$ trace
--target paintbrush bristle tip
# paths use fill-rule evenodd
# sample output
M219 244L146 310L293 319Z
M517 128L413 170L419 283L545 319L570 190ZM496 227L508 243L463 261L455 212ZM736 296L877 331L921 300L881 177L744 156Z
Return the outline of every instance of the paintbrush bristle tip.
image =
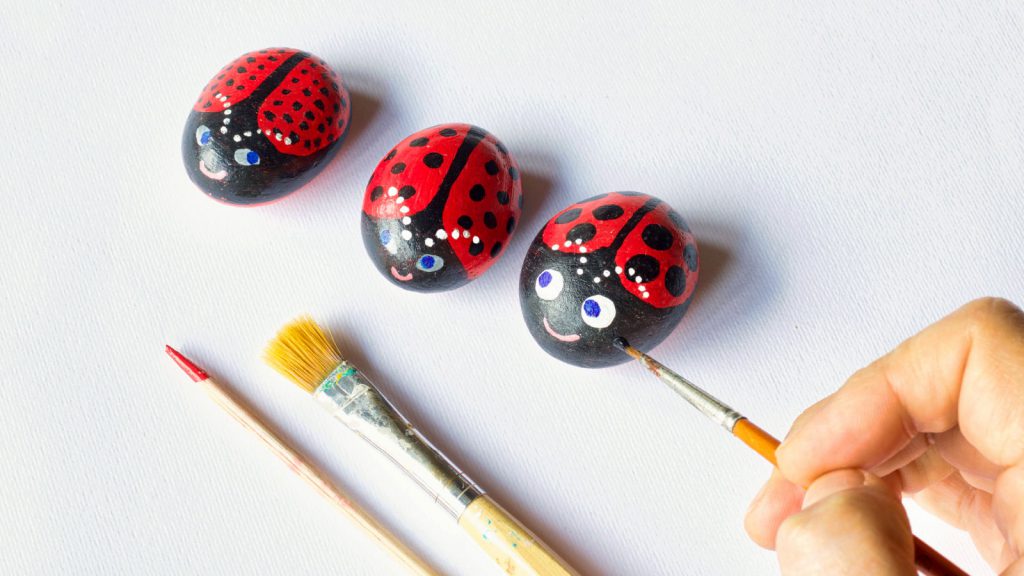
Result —
M282 327L275 337L270 341L264 353L264 360L273 368L299 386L309 392L313 392L320 384L343 360L329 333L322 329L309 315L303 315Z
M632 346L630 344L625 338L620 336L615 338L613 341L614 346L634 359L640 360L643 356L641 352Z

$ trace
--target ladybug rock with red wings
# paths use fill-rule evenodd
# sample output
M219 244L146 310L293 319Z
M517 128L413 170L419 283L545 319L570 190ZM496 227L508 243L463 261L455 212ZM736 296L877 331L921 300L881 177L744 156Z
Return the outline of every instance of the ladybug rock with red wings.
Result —
M308 53L289 48L272 48L244 54L226 66L206 85L187 119L182 141L184 164L191 179L205 193L222 202L246 205L267 203L285 196L313 178L337 150L349 127L350 111L349 95L338 76L320 59Z
M615 338L621 336L640 349L647 350L664 340L685 314L694 294L699 274L699 256L694 238L681 216L658 198L633 192L614 192L593 197L568 207L554 216L537 235L526 256L520 278L520 296L522 312L533 337L550 354L569 363L585 367L602 367L626 362L628 357L612 345Z
M519 172L516 162L499 140L481 128L466 124L445 124L422 130L404 139L381 160L367 185L362 212L362 230L365 247L380 272L393 283L407 289L419 291L440 291L456 288L479 276L494 263L507 246L519 219L523 202Z

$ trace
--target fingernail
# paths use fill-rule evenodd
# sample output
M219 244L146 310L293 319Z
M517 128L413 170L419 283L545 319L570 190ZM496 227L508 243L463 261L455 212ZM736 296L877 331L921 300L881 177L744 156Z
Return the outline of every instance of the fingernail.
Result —
M803 505L804 509L827 497L842 491L865 486L867 482L867 476L864 471L853 469L845 469L828 473L814 481L808 489L805 495Z

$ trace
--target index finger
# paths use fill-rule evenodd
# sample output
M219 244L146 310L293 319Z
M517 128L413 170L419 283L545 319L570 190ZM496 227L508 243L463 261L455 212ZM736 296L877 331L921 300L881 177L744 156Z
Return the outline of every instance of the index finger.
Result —
M959 426L963 435L989 460L1002 467L1024 462L1024 312L1006 300L989 298L973 301L914 336L877 361L855 374L839 391L817 404L800 417L776 453L780 469L787 478L798 485L807 485L826 472L846 468L871 469L895 454L920 433L940 433Z

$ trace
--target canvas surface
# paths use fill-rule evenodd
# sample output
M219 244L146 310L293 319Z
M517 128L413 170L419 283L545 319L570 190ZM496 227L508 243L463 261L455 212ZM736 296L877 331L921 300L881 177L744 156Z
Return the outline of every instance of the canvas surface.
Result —
M315 315L424 433L505 506L586 575L773 574L775 558L746 540L741 517L770 468L634 365L590 371L559 363L539 349L523 324L518 303L518 271L531 238L550 215L571 202L610 190L638 190L663 198L687 219L703 252L702 284L686 319L653 353L781 437L801 410L907 336L975 296L993 294L1024 302L1024 9L1019 2L860 2L769 2L555 3L294 2L46 3L0 0L1 110L0 232L0 572L7 574L398 574L398 566L186 380L161 350L170 342L250 400L361 501L446 574L496 574L488 559L408 481L259 360L262 346L280 325L302 311ZM491 130L516 155L524 176L525 211L518 231L501 260L480 278L455 292L429 295L401 291L378 274L364 252L358 222L365 184L379 158L406 135L433 124L464 121ZM353 127L339 154L310 185L275 205L246 209L217 205L192 186L181 164L180 137L190 107L211 75L242 52L282 44L318 54L344 77L353 96ZM915 512L918 535L974 571L985 573L967 538Z

